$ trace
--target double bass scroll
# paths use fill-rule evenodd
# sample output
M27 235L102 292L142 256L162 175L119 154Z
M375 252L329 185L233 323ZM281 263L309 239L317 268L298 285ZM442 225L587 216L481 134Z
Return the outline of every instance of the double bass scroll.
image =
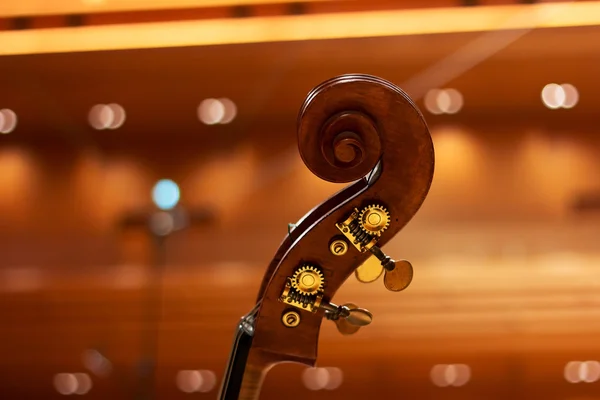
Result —
M376 265L384 272L384 286L393 292L405 289L412 280L413 267L408 261L394 261L381 248L400 231L418 211L428 194L434 171L434 150L427 124L414 102L397 86L380 78L368 75L350 74L336 77L320 84L309 93L300 110L297 123L299 152L306 166L318 177L331 182L353 182L307 213L285 237L263 277L255 308L240 324L226 378L223 383L220 399L258 399L262 379L269 368L280 362L295 362L314 367L317 359L319 331L323 320L332 320L342 334L353 334L361 327L370 324L374 317L370 312L351 303L336 305L331 301L343 283L363 265Z

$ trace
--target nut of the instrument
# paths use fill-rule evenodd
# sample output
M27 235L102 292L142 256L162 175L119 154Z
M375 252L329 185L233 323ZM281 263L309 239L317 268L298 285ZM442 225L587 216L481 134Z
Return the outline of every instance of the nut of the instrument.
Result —
M295 311L288 311L283 314L282 319L283 324L288 327L293 328L293 327L297 327L300 323L301 318L299 313Z
M335 255L340 256L345 255L348 250L348 245L344 240L340 239L335 239L330 245L330 249L331 253Z

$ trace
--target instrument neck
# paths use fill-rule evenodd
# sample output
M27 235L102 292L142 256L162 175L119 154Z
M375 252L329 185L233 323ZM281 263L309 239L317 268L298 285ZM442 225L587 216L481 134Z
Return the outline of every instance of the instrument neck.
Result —
M247 318L244 318L238 327L234 341L228 365L225 374L218 399L221 400L258 400L263 380L270 365L261 354L259 351L252 349L253 333L252 329L248 329Z

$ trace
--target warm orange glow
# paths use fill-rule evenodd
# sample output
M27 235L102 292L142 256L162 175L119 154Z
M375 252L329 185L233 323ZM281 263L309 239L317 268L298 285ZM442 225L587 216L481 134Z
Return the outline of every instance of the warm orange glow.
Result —
M527 187L530 192L530 200L539 209L546 209L555 213L567 212L565 206L576 192L580 190L592 189L596 178L596 173L599 163L593 153L583 144L567 138L552 138L539 134L529 134L515 153L514 163L515 169L514 180Z
M50 1L30 0L20 0L18 1L4 1L0 2L0 16L42 15L49 14L62 14L96 12L146 10L192 8L247 5L260 4L288 3L290 0L54 0ZM305 2L322 2L331 0L302 0Z
M233 217L230 213L237 207L243 207L247 197L253 193L253 189L259 179L258 172L258 158L251 147L241 147L232 151L226 156L214 157L208 160L194 172L188 180L182 182L182 186L190 188L187 197L191 204L208 204L217 210Z
M16 207L22 210L22 208L30 205L29 201L33 200L36 196L31 192L34 186L33 176L34 170L30 159L27 154L17 149L11 149L7 148L0 151L0 205L6 207ZM13 217L21 213L12 213Z
M484 164L482 157L474 136L458 128L446 127L433 130L433 137L436 155L436 166L435 185L448 185L455 188L462 183L467 184L472 188L476 183L476 177L481 173L481 168Z
M497 30L589 26L600 25L600 1L589 2L545 3L530 5L485 6L466 8L461 7L369 12L251 18L243 19L223 19L140 24L48 29L21 31L6 31L0 33L0 55L87 51L121 49L216 45L267 42L393 36L461 32L476 32Z
M114 215L120 217L123 213L135 210L139 210L151 204L151 199L149 195L151 188L151 184L143 167L134 161L126 160L112 160L104 165L103 178L101 184L103 188L102 196L103 206L102 208L106 214Z

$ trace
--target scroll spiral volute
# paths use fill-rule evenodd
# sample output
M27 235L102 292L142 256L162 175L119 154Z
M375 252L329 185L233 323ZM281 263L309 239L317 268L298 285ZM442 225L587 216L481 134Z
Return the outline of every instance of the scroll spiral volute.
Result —
M356 93L347 92L346 98L337 98L336 103L326 104L330 94L334 96L336 85L347 83L348 75L328 81L317 87L310 93L301 110L298 129L299 149L302 158L309 169L316 175L325 180L338 183L354 181L368 174L376 165L382 154L382 142L376 123L368 114L364 108L364 100ZM320 133L315 136L315 131Z

